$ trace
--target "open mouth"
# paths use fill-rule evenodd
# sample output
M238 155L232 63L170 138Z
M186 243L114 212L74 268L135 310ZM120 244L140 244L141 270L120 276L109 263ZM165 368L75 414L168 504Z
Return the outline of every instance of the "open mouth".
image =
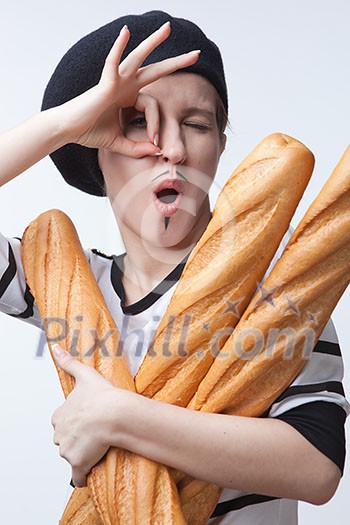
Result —
M176 179L169 179L161 181L155 189L153 194L154 198L154 204L158 212L165 217L169 217L175 214L179 208L179 204L181 200L184 189L184 185L183 182Z
M175 202L176 199L179 194L179 192L173 188L166 188L156 193L158 200L159 200L163 203L168 204Z

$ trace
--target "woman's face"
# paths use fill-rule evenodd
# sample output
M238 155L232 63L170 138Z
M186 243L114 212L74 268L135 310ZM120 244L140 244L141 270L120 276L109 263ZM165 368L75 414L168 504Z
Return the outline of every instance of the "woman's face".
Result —
M208 192L215 175L219 159L224 147L225 137L220 135L216 119L217 97L215 89L204 77L190 73L175 73L146 86L141 92L153 98L157 103L159 114L159 146L164 153L160 157L148 156L138 159L105 150L99 150L99 163L105 179L107 193L123 237L128 231L141 238L149 246L174 248L182 243L194 228L205 212L209 216L209 205ZM143 113L133 108L121 109L121 125L126 136L135 141L148 141L145 117Z

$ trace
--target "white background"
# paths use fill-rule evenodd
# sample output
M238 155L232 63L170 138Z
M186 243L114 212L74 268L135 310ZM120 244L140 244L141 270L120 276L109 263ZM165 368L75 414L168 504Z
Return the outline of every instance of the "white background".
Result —
M44 87L56 64L64 52L83 35L121 15L160 8L174 15L192 19L220 46L224 59L229 90L231 130L228 145L216 180L222 184L233 169L263 137L272 132L279 131L292 135L306 144L316 155L316 166L313 177L292 222L295 227L333 169L349 142L350 30L350 3L346 0L315 0L284 2L279 0L203 1L141 1L83 0L52 2L46 0L14 1L1 6L0 31L0 130L12 127L39 110ZM40 331L27 324L0 314L1 352L0 384L1 418L0 490L2 523L48 525L57 524L69 493L70 469L52 442L51 414L63 399L53 366L46 351L41 358L35 356ZM104 199L88 196L65 184L49 159L44 160L1 189L0 208L0 229L5 236L21 236L26 225L42 211L55 207L63 210L73 219L85 247L96 247L108 253L120 253L121 247L109 206ZM343 523L350 489L350 472L348 467L336 495L330 503L320 508L301 503L300 523L321 525L332 522ZM343 351L346 369L345 387L349 396L350 361L348 322L350 299L349 289L338 305L333 316Z

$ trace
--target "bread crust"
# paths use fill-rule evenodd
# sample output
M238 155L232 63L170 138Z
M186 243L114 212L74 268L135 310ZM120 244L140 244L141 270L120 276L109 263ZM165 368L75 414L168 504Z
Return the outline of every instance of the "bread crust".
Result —
M115 386L135 392L135 386L124 353L118 352L119 333L92 272L80 243L77 233L70 219L60 210L51 210L42 214L27 227L22 238L22 259L27 281L38 307L46 332L50 353L54 342L59 342L61 346L85 364L93 367ZM111 447L104 458L92 469L87 478L89 490L100 519L104 525L121 525L138 522L148 524L159 523L185 524L178 493L175 483L166 467L122 449ZM83 508L72 499L69 511L62 519L60 523L77 523L75 519L90 521L91 505L86 502L86 493L80 492L79 501L83 503ZM74 387L74 379L56 365L62 388L66 397ZM98 344L104 339L103 347Z
M310 150L300 142L286 135L275 133L265 138L234 171L222 189L215 205L211 221L190 255L177 286L145 358L135 377L136 388L139 393L166 402L183 406L187 406L210 367L244 311L266 271L288 227L295 210L311 176L314 165L314 157Z
M305 326L312 321L316 341L349 280L349 199L349 180L350 152L348 148L332 176L299 225L283 255L258 293L251 299L258 281L262 278L276 250L268 249L263 262L254 260L254 250L249 250L257 237L260 242L254 246L263 249L269 240L276 249L296 207L311 174L314 161L312 154L299 142L284 135L274 134L237 168L222 192L237 196L238 189L250 192L251 198L240 198L236 208L226 196L220 195L211 222L191 254L147 356L136 377L136 387L150 397L203 411L260 416L299 372L304 363L302 342ZM206 523L221 493L222 488L171 471L178 485L185 523L198 525ZM186 344L187 356L180 363L191 363L184 374L178 366L177 356L171 353L172 346L168 344L171 359L163 366L164 356L155 350L165 345L169 316L183 317L190 311L211 323L209 336L198 335L191 325L192 335ZM282 328L287 324L295 330L297 339L296 352L289 361L283 360L283 337L272 349L268 359L258 353L248 360L233 351L245 330L259 330L266 335L271 328ZM78 493L76 488L66 510L62 524L78 524L74 517L80 508L86 508L86 525L97 525L96 513L89 503L89 489ZM202 367L197 355L191 360L196 351L205 349L216 331L226 327L231 331L218 347L219 356L214 361L215 355L203 360ZM239 315L219 315L223 310L222 297L227 300L226 288L234 278L242 301L236 306ZM233 221L237 221L239 233L237 239L244 244L242 254L226 244L226 235L233 235ZM266 168L268 174L277 184L272 196L265 191L264 197L269 206L265 208L260 195L268 184L262 184L263 172ZM321 266L317 267L316 260L319 253L319 239L328 239L327 235L331 237ZM226 271L221 273L219 287L212 277L218 260L222 260ZM282 173L301 178L283 191ZM250 276L247 266L253 262L254 283L248 283ZM273 213L266 222L259 223L259 213L265 217L272 208ZM208 279L207 295L211 296L211 302L206 301L205 279ZM333 298L327 303L320 301L320 295ZM288 201L288 190L293 196L293 208ZM33 260L28 260L28 275L34 265ZM179 334L174 330L171 337L172 345ZM244 352L250 352L253 346L245 343ZM277 150L281 153L282 161L276 161ZM155 360L149 361L152 351L156 353ZM241 281L236 276L239 271L243 271ZM228 351L228 359L218 358ZM185 380L192 378L189 390ZM305 173L299 174L302 166L306 166ZM248 255L244 265L244 249ZM238 326L232 331L241 315ZM260 238L265 232L264 243ZM311 285L304 285L308 278ZM237 297L232 293L231 302ZM28 258L34 254L28 250ZM169 366L177 373L169 372ZM257 217L248 218L256 212ZM280 169L280 178L275 174ZM296 315L296 306L301 314ZM250 176L253 189L249 186ZM223 295L217 294L218 288Z
M350 147L348 147L328 180L317 197L306 212L268 278L249 304L233 333L228 339L200 385L188 408L204 411L254 417L262 416L282 392L290 385L306 363L336 305L349 284L350 278ZM187 490L200 496L200 492L208 490L210 485L178 473L177 478L183 483ZM183 503L183 510L186 517L190 511Z
M263 286L254 297L245 311L234 332L227 341L196 393L194 404L196 410L255 416L263 414L277 397L293 381L307 361L334 309L349 283L350 273L350 148L348 148L325 185L304 216ZM260 351L257 342L257 336L262 343Z

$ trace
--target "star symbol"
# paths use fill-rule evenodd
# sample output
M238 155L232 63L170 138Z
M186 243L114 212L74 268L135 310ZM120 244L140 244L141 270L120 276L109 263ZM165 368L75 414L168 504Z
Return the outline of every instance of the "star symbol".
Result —
M296 314L299 318L301 317L301 313L297 305L297 302L292 300L287 294L286 297L286 298L288 305L286 309L283 311L287 311L290 310Z
M257 300L256 306L260 305L261 303L265 301L271 305L271 306L275 307L275 304L272 297L276 289L272 290L269 290L265 288L262 284L258 283L257 282L257 287L260 292L261 292L261 296L258 301Z
M315 324L317 324L318 320L318 317L313 314L312 312L308 312L307 317L309 320Z
M238 305L242 302L242 299L240 299L236 301L232 301L225 299L226 307L226 309L222 312L223 314L228 313L233 313L233 315L239 319L241 317L238 310L237 309Z
M209 327L209 323L204 323L206 322L202 323L202 329L203 329L209 332L210 331Z

